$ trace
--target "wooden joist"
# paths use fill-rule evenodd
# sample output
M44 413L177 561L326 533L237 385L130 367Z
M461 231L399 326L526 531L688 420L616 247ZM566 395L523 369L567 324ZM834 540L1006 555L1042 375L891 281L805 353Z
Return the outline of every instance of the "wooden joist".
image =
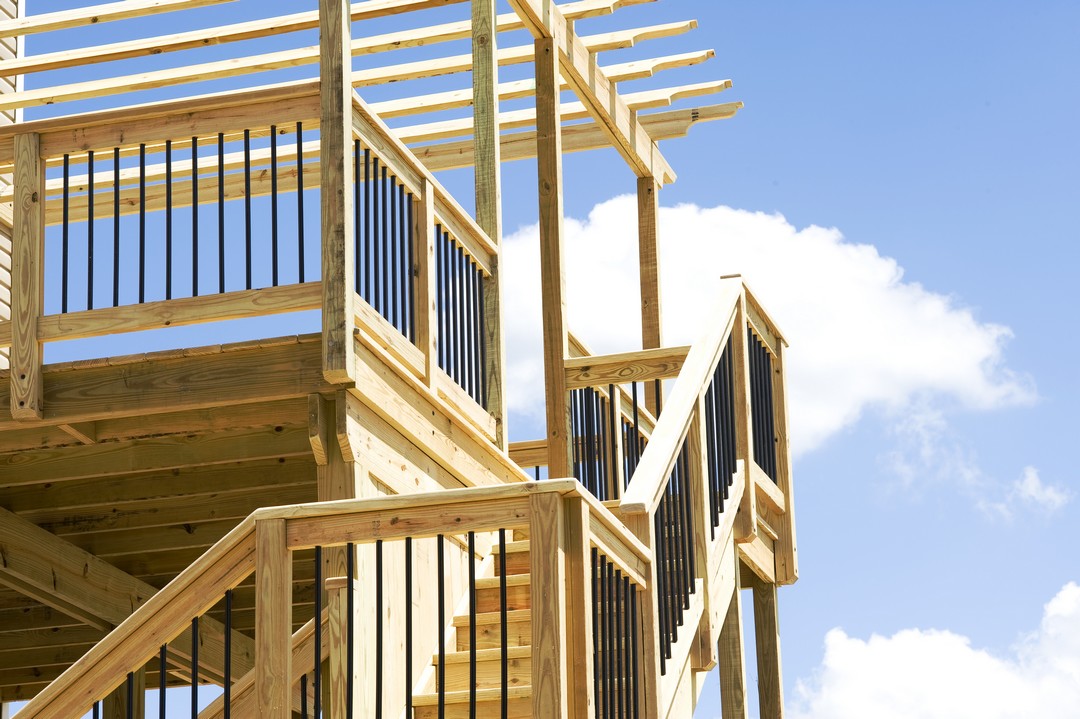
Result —
M224 3L233 0L123 0L116 2L48 13L25 16L0 22L0 37L10 37L65 29L174 11Z

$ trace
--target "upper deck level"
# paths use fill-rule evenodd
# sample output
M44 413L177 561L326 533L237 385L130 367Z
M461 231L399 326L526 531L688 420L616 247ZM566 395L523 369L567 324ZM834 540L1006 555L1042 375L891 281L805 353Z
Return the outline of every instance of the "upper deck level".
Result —
M12 81L0 104L13 123L0 129L0 301L0 342L11 362L0 387L0 542L5 550L0 602L0 701L32 698L91 648L122 641L109 632L262 507L411 494L422 510L431 492L576 477L603 526L648 570L632 569L648 599L640 611L660 614L644 655L661 667L691 655L675 629L695 587L733 581L739 563L772 588L797 579L781 332L739 277L722 280L720 301L692 347L662 347L656 229L659 189L676 178L656 143L684 135L695 122L732 117L741 103L662 109L731 87L723 80L620 92L624 84L710 59L709 49L618 62L618 50L695 29L691 19L590 33L588 22L641 0L513 0L501 14L493 3L416 0L324 2L278 17L272 3L189 0L129 0L0 21L0 38L18 39L0 74ZM562 154L613 146L638 178L643 349L594 357L566 324L562 256ZM500 288L502 163L535 158L539 179L547 425L545 438L510 443ZM302 628L326 591L308 545L296 545L291 569L290 628ZM256 634L259 595L254 578L204 589L216 601L230 591L231 621L218 606L207 615L249 638ZM724 608L696 606L707 620L694 668L712 666ZM683 684L671 681L648 698L649 715L667 714ZM146 668L144 682L186 682L182 670ZM481 529L530 531L519 515ZM204 680L228 684L228 676L212 665ZM472 191L452 171L471 169ZM610 538L593 545L618 554Z

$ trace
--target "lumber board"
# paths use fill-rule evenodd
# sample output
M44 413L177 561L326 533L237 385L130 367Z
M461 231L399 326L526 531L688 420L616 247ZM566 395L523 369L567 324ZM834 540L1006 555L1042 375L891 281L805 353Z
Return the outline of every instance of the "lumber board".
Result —
M640 177L637 182L639 281L641 324L641 345L643 349L658 348L662 346L661 300L659 246L659 196L660 184L652 177ZM646 386L645 405L654 415L658 415L662 399L662 386L655 383Z
M24 16L0 22L0 37L9 37L60 30L105 22L134 18L228 2L233 0L121 0L116 2L48 13Z
M611 384L621 384L677 377L690 350L690 346L677 346L567 359L565 363L567 388L596 387Z
M564 563L568 548L563 500L556 495L542 494L531 497L529 514L532 635L532 676L531 680L533 715L557 718L568 717L568 702L569 686L567 647L568 611L566 604L567 569ZM580 635L580 627L575 629L574 635ZM580 638L575 646L580 647Z
M292 597L291 577L292 565L291 556L285 542L285 522L281 520L267 520L256 523L256 578L257 584L255 649L256 653L255 676L256 706L259 716L275 719L291 719L291 684L292 634L291 619Z
M751 584L753 592L754 620L758 684L759 714L762 719L783 719L783 687L780 646L777 594L777 586L754 577Z
M43 413L42 346L37 334L37 319L41 314L43 301L45 174L39 135L31 133L15 135L14 142L16 159L14 181L17 196L15 200L11 260L12 291L11 296L10 411L13 418L27 420L40 419Z

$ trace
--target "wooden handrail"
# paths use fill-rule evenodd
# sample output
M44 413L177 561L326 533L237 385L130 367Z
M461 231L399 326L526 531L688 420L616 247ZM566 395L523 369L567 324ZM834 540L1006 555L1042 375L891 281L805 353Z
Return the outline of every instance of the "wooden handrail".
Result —
M663 495L668 478L681 450L700 397L705 392L734 324L736 307L743 291L742 279L728 278L721 281L719 297L712 311L704 316L716 319L692 346L670 396L667 401L637 468L622 497L619 507L621 514L651 514L657 507Z

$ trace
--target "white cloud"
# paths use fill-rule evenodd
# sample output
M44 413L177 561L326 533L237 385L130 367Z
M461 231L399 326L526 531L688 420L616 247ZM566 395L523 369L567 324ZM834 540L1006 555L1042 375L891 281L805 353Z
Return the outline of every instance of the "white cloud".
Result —
M838 230L812 226L799 230L779 216L720 207L679 206L661 209L661 260L665 342L692 343L717 277L741 272L791 343L789 374L793 448L797 452L812 449L854 422L867 407L900 408L920 397L946 398L972 408L993 408L1034 399L1032 382L1005 367L1001 351L1012 335L1007 327L981 321L951 298L903 280L903 268L870 245L847 242ZM566 220L567 299L570 327L596 351L620 351L638 346L640 334L635 198L623 195L596 206L585 221ZM532 392L512 394L512 412L542 418L543 374L541 357L537 226L530 226L507 238L504 257L505 317L512 318L507 335L510 382L515 387L532 387Z
M1060 485L1044 483L1035 467L1029 466L1024 468L1021 477L1016 480L1004 491L1001 499L996 501L982 500L978 506L990 516L1010 521L1018 508L1047 515L1052 514L1064 507L1072 498L1072 492Z
M1069 582L1044 608L1040 629L1021 639L1005 657L972 646L968 638L946 631L907 629L888 637L873 635L868 641L848 636L842 629L834 629L826 635L824 659L813 681L798 681L790 709L794 719L894 719L1019 719L1038 716L1080 717L1080 586Z

